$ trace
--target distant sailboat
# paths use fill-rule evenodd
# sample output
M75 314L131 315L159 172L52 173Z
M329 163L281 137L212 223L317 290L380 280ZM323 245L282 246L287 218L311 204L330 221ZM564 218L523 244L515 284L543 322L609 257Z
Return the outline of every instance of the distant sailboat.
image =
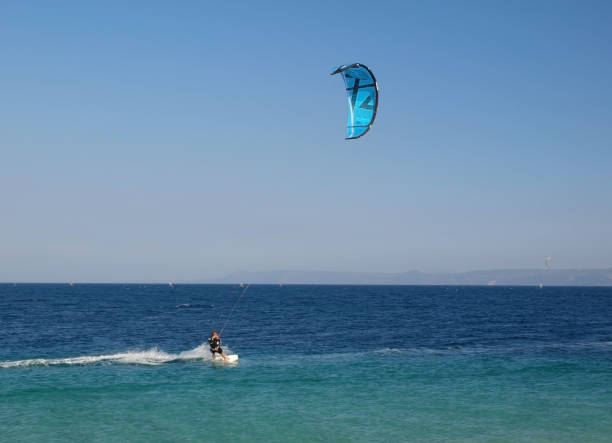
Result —
M75 284L71 281L69 284L70 287L73 287L74 285Z
M171 289L172 288L174 287L174 284L171 282L169 282L168 285Z
M540 283L539 286L540 289L544 288L543 287L543 283Z

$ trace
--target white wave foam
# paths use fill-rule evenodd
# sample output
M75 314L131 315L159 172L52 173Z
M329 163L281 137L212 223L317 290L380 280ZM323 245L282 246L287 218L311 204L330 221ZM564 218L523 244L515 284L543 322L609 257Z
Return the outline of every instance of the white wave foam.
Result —
M175 361L204 360L210 360L211 358L207 344L201 344L196 348L176 354L167 353L157 348L141 351L129 351L115 354L48 359L42 358L0 362L0 368L13 368L37 366L87 365L94 364L126 364L149 365L158 365Z
M467 354L465 355L494 353L533 352L558 351L605 351L612 350L612 341L586 341L586 342L544 343L507 343L496 345L482 345L476 344L463 346L458 345L436 348L422 347L402 348L404 349L392 348L385 348L374 351L374 353L383 355L398 354L419 354L448 355Z
M342 359L359 358L373 354L382 357L390 357L402 355L437 355L442 356L465 355L480 355L492 353L496 354L501 353L521 353L530 352L565 351L569 352L582 351L612 351L612 341L585 341L587 342L551 343L510 344L490 345L483 345L475 344L467 346L456 345L436 348L428 347L384 348L368 351L306 355L302 358L315 358L319 360L344 358Z
M374 353L379 354L395 354L406 353L406 350L402 349L394 348L385 348L378 350L374 351Z

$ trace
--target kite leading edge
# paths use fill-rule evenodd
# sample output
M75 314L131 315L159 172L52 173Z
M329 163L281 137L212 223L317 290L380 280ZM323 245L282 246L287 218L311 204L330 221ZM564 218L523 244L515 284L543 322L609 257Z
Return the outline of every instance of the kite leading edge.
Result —
M346 139L355 139L364 135L371 127L375 120L378 104L378 86L374 75L370 69L364 65L359 63L339 66L330 75L342 74L346 87L348 106L347 132Z

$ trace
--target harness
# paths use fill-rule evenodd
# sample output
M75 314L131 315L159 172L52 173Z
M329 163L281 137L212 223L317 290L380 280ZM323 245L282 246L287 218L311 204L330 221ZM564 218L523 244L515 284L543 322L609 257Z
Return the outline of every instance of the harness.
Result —
M220 349L220 340L218 337L212 338L212 337L207 339L210 346L211 351L214 352Z

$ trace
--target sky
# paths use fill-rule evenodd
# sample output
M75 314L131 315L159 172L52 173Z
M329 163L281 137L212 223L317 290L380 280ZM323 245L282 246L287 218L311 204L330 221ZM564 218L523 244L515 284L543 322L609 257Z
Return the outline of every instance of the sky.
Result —
M74 2L2 1L0 10L0 282L154 282L207 280L235 271L292 270L395 272L458 272L477 269L542 268L547 255L555 268L612 267L612 3L605 1L399 1L353 2L204 2ZM328 75L337 65L361 62L373 69L379 83L380 103L374 128L360 140L344 141L347 108L342 78Z

